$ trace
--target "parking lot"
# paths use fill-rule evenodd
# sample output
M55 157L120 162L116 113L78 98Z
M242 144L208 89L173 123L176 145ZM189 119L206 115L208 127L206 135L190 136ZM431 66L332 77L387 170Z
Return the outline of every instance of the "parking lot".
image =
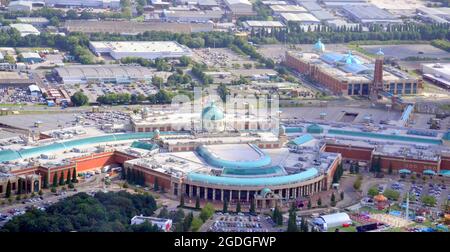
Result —
M149 95L154 94L158 92L158 88L148 83L119 84L108 83L104 84L89 84L71 85L65 84L64 86L70 96L81 89L88 97L90 102L95 102L98 97L110 93L123 93L148 96Z
M28 88L24 88L20 87L13 88L9 87L11 88L0 88L0 103L5 104L34 104L45 103L46 101L41 94L37 93L34 94L34 95L30 93Z
M427 196L433 196L436 200L436 208L440 208L441 205L444 205L447 200L450 200L450 191L449 187L441 182L429 182L423 183L422 181L414 183L404 181L402 182L395 182L393 181L386 184L379 185L379 192L382 193L388 188L400 193L400 197L402 201L407 200L403 198L408 191L411 199L410 204L413 208L418 208L423 207L422 201L422 197Z
M273 231L274 224L270 223L271 219L264 216L252 216L248 214L241 213L237 214L219 213L214 215L213 220L204 225L208 225L206 231L213 232L268 232Z
M240 55L236 53L230 49L224 48L208 48L204 49L195 49L193 54L192 59L197 62L201 62L206 64L210 67L215 68L229 68L233 67L233 64L239 64L242 68L243 64L250 64L254 65L256 62L249 59L248 57Z

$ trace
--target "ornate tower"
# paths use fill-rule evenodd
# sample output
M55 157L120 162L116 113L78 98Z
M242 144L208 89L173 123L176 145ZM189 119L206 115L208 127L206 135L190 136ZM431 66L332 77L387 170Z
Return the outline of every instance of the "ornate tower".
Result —
M378 93L383 90L383 70L384 54L380 48L378 52L376 53L376 57L375 64L373 82L371 88L370 96L371 100L375 101L378 100Z

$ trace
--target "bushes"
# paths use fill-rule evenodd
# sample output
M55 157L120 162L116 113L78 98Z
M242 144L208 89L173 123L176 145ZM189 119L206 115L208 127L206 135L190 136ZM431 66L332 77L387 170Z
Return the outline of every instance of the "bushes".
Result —
M203 224L202 218L201 220L199 217L194 217L192 221L191 226L192 231L194 231L194 232L198 231Z
M394 190L390 189L386 189L383 194L386 197L390 200L395 200L395 201L399 199L400 195L400 193Z
M449 40L441 39L436 39L431 42L431 46L432 45L438 48L439 48L448 52L450 52L450 42Z

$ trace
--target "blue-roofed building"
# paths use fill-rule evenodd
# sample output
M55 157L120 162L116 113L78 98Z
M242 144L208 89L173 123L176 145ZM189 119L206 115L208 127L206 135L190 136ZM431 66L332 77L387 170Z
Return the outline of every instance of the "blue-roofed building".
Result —
M372 89L369 87L373 84L375 73L374 58L367 57L363 55L355 55L350 51L346 53L320 50L322 43L319 41L314 44L309 52L305 51L300 52L292 51L287 51L285 57L285 64L289 67L307 76L313 81L321 85L329 90L336 95L349 96L364 96L369 97ZM418 94L423 90L422 80L392 67L388 65L385 65L381 68L384 85L380 85L385 91L395 95L413 95ZM374 53L376 57L381 57L383 52L379 51L375 54L376 50Z

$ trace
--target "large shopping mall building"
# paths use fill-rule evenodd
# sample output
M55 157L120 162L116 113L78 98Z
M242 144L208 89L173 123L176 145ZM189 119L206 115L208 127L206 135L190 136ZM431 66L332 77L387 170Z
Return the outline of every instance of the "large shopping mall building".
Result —
M280 123L271 119L254 117L248 114L231 116L212 102L199 113L151 112L144 108L140 114L130 117L127 132L108 134L101 132L65 140L47 139L35 142L33 146L13 145L0 151L0 196L5 193L8 180L15 192L20 187L27 192L38 192L45 181L51 183L54 176L65 176L69 173L83 173L100 169L106 166L119 166L126 171L140 171L144 175L146 185L151 186L156 182L169 195L175 199L182 196L193 199L198 198L209 201L248 202L254 198L259 209L271 207L276 203L302 199L331 187L334 173L339 165L346 160L353 160L365 167L375 162L379 163L382 170L407 170L421 174L425 172L445 176L450 176L450 133L441 133L429 136L413 132L388 129L367 131L356 127L334 127L330 125L300 122L286 122L276 131ZM181 122L185 126L176 126ZM190 128L189 124L198 126Z

